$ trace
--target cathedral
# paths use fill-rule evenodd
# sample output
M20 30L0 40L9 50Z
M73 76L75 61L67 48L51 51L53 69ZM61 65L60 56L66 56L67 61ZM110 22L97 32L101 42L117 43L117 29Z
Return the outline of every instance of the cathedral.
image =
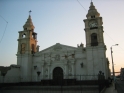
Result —
M43 50L39 51L39 45L37 45L37 34L34 30L34 26L30 14L26 22L23 27L23 30L18 32L19 36L17 40L18 42L18 48L16 56L17 56L17 64L15 65L10 65L10 69L2 76L2 72L1 70L1 75L0 82L8 82L6 83L13 82L32 82L44 80L61 79L71 79L75 78L77 80L93 80L98 79L97 75L101 70L107 80L110 74L109 67L109 62L106 56L106 46L104 42L104 38L103 33L104 33L103 28L103 24L102 17L100 17L100 13L97 10L93 4L93 2L92 1L85 19L83 20L85 26L84 30L86 42L86 48L82 43L76 47L68 46L69 45L64 45L60 43L57 43ZM78 76L83 76L81 77Z

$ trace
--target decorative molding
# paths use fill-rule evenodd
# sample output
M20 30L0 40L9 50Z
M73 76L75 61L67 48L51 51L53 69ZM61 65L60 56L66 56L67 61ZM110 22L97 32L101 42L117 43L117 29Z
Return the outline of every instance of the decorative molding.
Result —
M62 48L60 44L58 42L54 47L53 49L56 51L57 50L61 50Z
M55 57L55 61L60 61L60 55L58 53Z

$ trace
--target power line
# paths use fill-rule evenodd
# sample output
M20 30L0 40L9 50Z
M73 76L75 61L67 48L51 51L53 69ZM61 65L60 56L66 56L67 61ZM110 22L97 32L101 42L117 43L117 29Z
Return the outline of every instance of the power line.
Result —
M77 0L77 1L83 8L86 12L87 12L87 11L79 1Z
M113 39L107 34L108 33L104 31L109 37L109 39L110 37L112 41L116 43L114 40L115 39ZM124 51L124 49L123 48L119 46L123 51Z
M112 41L116 43L107 33L108 32L103 31L109 36L109 39L110 37Z
M4 18L0 15L1 18L7 23L8 23Z
M5 33L8 23L7 23L5 27L4 32L0 41L1 44L3 38L5 34Z
M82 6L85 11L87 11L79 1L77 0L78 3ZM111 39L113 41L116 43L109 35L105 32ZM124 51L124 49L123 48L119 46L119 47ZM91 1L92 3L92 0Z
M0 16L6 23L6 24L2 37L0 41L1 44L3 38L5 34L5 33L8 23L1 15Z

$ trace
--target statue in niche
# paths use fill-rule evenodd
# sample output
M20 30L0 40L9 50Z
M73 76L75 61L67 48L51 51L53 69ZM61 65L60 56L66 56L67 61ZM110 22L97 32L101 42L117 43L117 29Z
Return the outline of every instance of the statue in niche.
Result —
M56 61L59 61L60 59L60 55L58 53L55 58Z
M72 75L71 66L69 69L69 75Z
M46 78L48 75L48 70L46 69L45 74Z

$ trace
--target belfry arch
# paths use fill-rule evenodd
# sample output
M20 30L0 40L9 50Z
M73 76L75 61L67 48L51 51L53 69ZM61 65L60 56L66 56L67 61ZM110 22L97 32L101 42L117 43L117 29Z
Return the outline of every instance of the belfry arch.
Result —
M96 33L92 33L91 36L91 46L98 46L98 41L97 34Z

